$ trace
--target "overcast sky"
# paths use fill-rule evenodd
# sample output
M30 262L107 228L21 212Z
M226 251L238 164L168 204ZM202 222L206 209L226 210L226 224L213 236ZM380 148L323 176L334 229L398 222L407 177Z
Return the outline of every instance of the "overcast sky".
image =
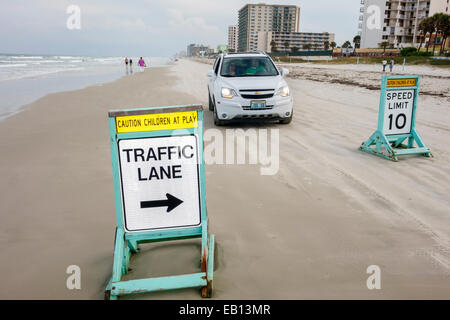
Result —
M336 41L339 46L346 40L352 40L357 31L360 0L308 0L288 1L190 0L29 0L1 0L0 23L0 52L5 53L122 56L132 55L153 56L171 56L180 50L184 50L189 43L201 43L207 45L227 44L228 25L237 24L238 10L248 3L289 4L301 6L300 31L319 32L327 31L336 34ZM74 4L81 8L81 30L67 30L66 23L69 16L66 12L68 6Z

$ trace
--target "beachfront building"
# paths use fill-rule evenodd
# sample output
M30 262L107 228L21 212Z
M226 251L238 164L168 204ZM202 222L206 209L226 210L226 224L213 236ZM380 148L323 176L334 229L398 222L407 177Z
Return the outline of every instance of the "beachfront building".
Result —
M187 50L186 53L187 57L201 56L208 52L208 49L210 52L211 48L210 47L198 44L191 44L187 46ZM213 52L214 54L214 50L213 48Z
M307 32L258 32L258 44L257 49L262 51L271 52L273 47L277 52L288 51L292 51L292 48L297 48L297 50L325 50L327 49L325 45L326 41L329 44L335 40L335 34L326 32L319 33Z
M238 25L232 25L228 27L228 49L232 49L233 51L237 51L238 47Z
M382 42L383 30L383 21L384 13L386 9L386 0L361 0L361 5L359 19L359 34L361 37L360 44L360 48L378 48L380 43Z
M389 42L392 46L397 48L401 47L416 46L420 43L420 32L418 28L420 21L425 18L440 12L449 14L449 0L361 0L361 4L359 20L359 26L361 38L361 48L377 48L381 42Z
M238 17L238 51L254 51L258 50L258 32L299 32L300 12L300 7L293 5L269 5L262 3L260 4L248 4L239 10Z

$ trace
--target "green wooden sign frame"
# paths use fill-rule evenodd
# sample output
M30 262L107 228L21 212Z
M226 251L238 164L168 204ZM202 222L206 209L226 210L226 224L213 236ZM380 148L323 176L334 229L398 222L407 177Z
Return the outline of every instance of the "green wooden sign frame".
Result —
M430 149L425 145L415 127L419 92L420 76L411 76L383 76L382 79L380 101L378 117L378 128L367 141L363 142L359 149L366 152L394 161L398 161L398 156L405 155L419 154L428 157L432 157ZM384 117L386 105L386 93L400 90L414 90L414 99L411 118L411 127L409 133L388 135L383 131L384 125ZM415 85L388 87L388 81L405 79L415 79ZM403 144L406 139L408 144Z
M105 298L114 300L122 295L185 288L200 287L202 297L211 297L214 265L214 235L208 234L208 223L206 203L205 170L203 156L203 109L201 105L185 105L181 106L175 106L117 110L109 112L109 123L111 152L117 224L115 238L112 276L105 290ZM124 213L122 189L119 164L119 155L118 140L125 139L149 138L173 136L185 134L187 133L198 136L198 149L199 161L197 165L199 170L200 196L201 222L199 226L174 228L137 232L127 232L124 226ZM128 273L131 255L139 252L139 244L164 241L186 239L201 238L201 267L198 273L152 278L123 281L121 279L123 275ZM122 116L173 113L176 112L197 112L198 127L179 130L159 130L135 132L119 133L116 127L116 117Z

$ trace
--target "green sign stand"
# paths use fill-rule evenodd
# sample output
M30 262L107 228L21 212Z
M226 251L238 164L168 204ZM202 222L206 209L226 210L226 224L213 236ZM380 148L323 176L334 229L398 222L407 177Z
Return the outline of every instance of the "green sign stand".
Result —
M383 76L382 82L378 121L378 128L366 142L363 142L359 149L363 151L383 157L390 160L397 161L399 155L421 154L427 157L432 157L430 150L423 142L415 127L420 76ZM407 140L406 144L402 143Z
M110 139L117 223L115 239L112 276L106 288L105 299L116 299L121 295L185 288L201 287L202 297L211 297L214 265L214 235L209 235L206 204L205 174L203 156L203 110L201 105L178 106L109 111ZM122 275L128 273L131 255L139 252L139 244L184 239L201 238L201 269L198 273L122 281Z

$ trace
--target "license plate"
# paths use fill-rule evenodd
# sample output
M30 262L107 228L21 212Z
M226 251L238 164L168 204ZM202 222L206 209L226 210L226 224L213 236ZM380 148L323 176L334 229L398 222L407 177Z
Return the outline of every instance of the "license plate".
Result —
M251 109L261 109L266 107L266 101L251 101L251 106L250 104Z

